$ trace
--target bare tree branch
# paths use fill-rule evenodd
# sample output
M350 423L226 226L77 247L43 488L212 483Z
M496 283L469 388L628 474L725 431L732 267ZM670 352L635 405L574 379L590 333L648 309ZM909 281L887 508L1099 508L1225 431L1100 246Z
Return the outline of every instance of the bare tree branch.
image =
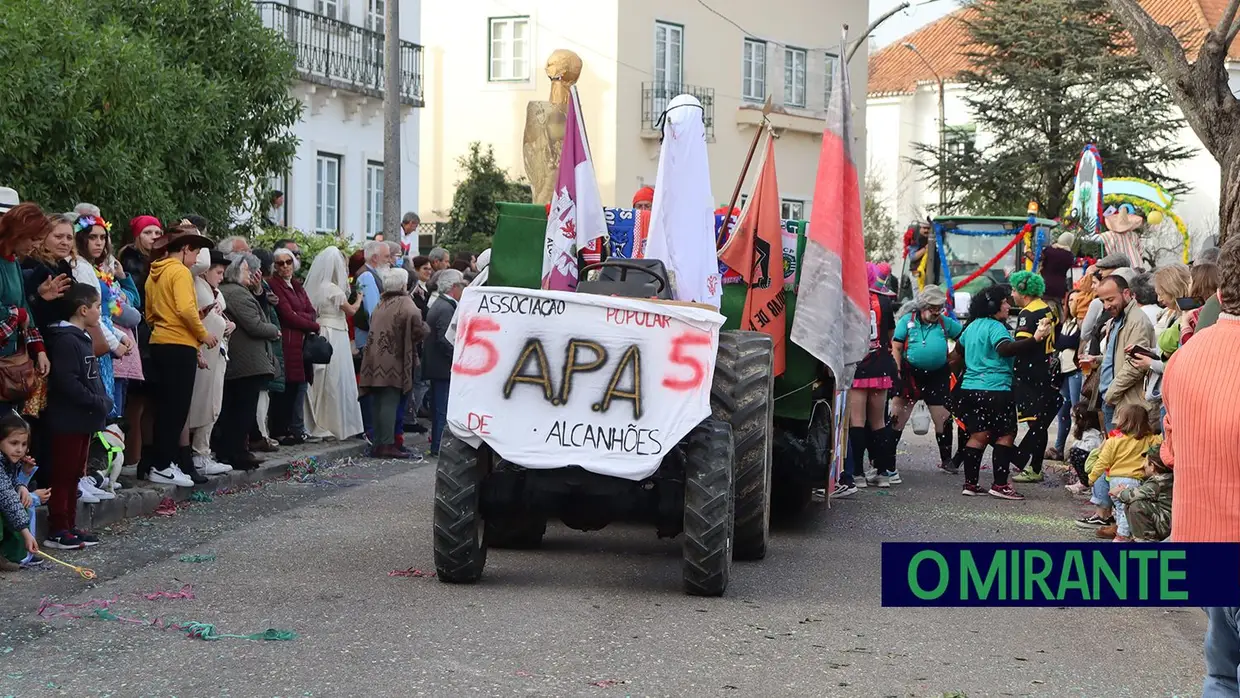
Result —
M1182 44L1169 27L1157 23L1136 0L1108 0L1113 12L1121 19L1129 33L1133 36L1138 51L1174 94L1177 92L1177 84L1183 82L1191 69Z
M1225 10L1221 19L1214 31L1221 36L1232 36L1236 28L1235 21L1239 10L1240 12L1240 0L1231 0Z

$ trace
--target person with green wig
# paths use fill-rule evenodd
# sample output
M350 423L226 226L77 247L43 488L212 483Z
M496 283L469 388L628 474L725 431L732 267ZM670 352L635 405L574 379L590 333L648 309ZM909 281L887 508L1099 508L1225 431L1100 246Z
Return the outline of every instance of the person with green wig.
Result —
M1009 279L1014 304L1020 308L1015 335L1016 342L1023 345L1015 356L1013 387L1017 404L1018 420L1027 424L1028 430L1018 446L1014 464L1019 472L1012 477L1013 482L1039 482L1043 480L1042 467L1049 438L1049 427L1057 416L1063 400L1059 389L1060 371L1055 342L1058 319L1054 310L1043 298L1046 288L1045 280L1038 274L1022 270L1012 274ZM1049 326L1050 330L1040 341L1034 336L1040 326Z

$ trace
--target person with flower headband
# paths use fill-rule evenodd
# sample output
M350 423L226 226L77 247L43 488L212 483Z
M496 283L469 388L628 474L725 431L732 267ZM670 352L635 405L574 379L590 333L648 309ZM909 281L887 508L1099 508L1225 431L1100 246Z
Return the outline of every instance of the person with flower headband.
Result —
M88 213L80 215L74 224L74 233L76 257L72 263L73 276L76 282L89 285L100 293L102 309L98 330L106 342L109 352L99 357L100 372L106 392L114 407L114 414L119 415L123 407L124 382L117 389L114 360L121 359L132 352L136 355L136 341L117 328L115 322L120 316L120 298L123 294L115 277L116 270L124 271L110 254L110 224L100 216ZM135 310L131 319L141 319Z

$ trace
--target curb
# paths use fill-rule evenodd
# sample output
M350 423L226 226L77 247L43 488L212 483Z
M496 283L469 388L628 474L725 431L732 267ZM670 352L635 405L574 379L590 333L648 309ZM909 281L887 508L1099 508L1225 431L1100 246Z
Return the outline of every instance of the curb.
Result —
M312 444L293 447L283 447L253 471L234 471L209 478L209 483L189 488L140 481L123 474L120 479L124 488L116 492L116 498L95 503L77 502L77 526L84 530L97 530L125 519L154 515L161 502L167 497L179 502L189 500L194 492L212 493L222 488L239 487L254 483L275 480L285 476L291 463L313 457L329 462L362 455L370 448L364 441L352 439L341 442ZM47 506L41 506L36 510L38 538L47 536Z

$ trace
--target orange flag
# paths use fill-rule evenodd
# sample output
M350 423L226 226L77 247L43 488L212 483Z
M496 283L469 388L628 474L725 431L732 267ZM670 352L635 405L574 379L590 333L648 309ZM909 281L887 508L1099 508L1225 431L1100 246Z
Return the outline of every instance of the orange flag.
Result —
M748 286L741 329L759 331L771 335L774 345L774 370L776 377L784 372L786 329L781 212L774 157L774 139L768 135L766 149L756 183L737 227L719 254L720 258L744 279Z

